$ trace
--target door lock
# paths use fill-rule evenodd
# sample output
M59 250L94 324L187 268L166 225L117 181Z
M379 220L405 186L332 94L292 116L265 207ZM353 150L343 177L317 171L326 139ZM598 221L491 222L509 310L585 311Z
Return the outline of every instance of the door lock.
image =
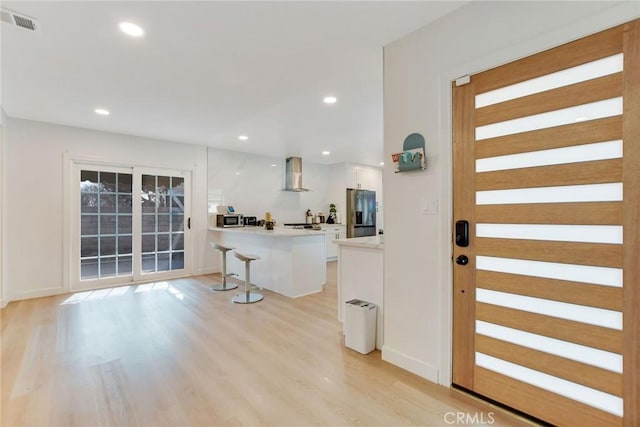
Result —
M457 246L463 247L467 247L469 244L469 222L465 220L460 220L455 222L455 242Z
M465 255L461 255L457 257L455 261L458 265L467 265L469 262L469 260L467 256Z

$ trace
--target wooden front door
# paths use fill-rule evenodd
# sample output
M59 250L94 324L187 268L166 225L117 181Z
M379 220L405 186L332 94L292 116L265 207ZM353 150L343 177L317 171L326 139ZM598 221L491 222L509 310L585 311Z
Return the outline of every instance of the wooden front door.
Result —
M454 125L454 225L454 270L453 383L556 425L640 425L640 19L470 77L470 83L453 84Z

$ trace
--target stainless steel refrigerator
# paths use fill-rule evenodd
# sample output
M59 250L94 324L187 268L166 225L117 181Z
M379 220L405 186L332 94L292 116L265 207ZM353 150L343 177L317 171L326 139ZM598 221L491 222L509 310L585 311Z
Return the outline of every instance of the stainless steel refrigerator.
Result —
M347 238L368 236L372 236L376 235L376 204L375 191L354 189L347 189Z

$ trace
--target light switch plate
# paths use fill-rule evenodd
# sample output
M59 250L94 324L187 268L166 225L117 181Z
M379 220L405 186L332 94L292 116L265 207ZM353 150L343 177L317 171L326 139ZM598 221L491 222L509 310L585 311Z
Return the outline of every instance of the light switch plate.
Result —
M434 199L422 198L421 203L421 213L425 215L430 214L437 214L438 212L438 200Z

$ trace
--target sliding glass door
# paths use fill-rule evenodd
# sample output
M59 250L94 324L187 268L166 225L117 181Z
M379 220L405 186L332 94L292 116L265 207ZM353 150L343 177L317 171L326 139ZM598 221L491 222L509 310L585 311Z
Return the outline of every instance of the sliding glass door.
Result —
M184 246L186 222L185 217L185 178L180 176L142 174L140 198L141 208L141 252L140 265L142 274L180 270L184 269L185 246Z
M132 272L132 174L121 170L96 170L82 169L80 175L80 280L87 280L100 279L117 276L130 276Z
M70 280L74 289L89 289L138 281L156 280L180 276L188 274L190 213L189 190L190 186L189 173L171 170L84 164L76 163L72 170L71 218L70 223L72 231Z

